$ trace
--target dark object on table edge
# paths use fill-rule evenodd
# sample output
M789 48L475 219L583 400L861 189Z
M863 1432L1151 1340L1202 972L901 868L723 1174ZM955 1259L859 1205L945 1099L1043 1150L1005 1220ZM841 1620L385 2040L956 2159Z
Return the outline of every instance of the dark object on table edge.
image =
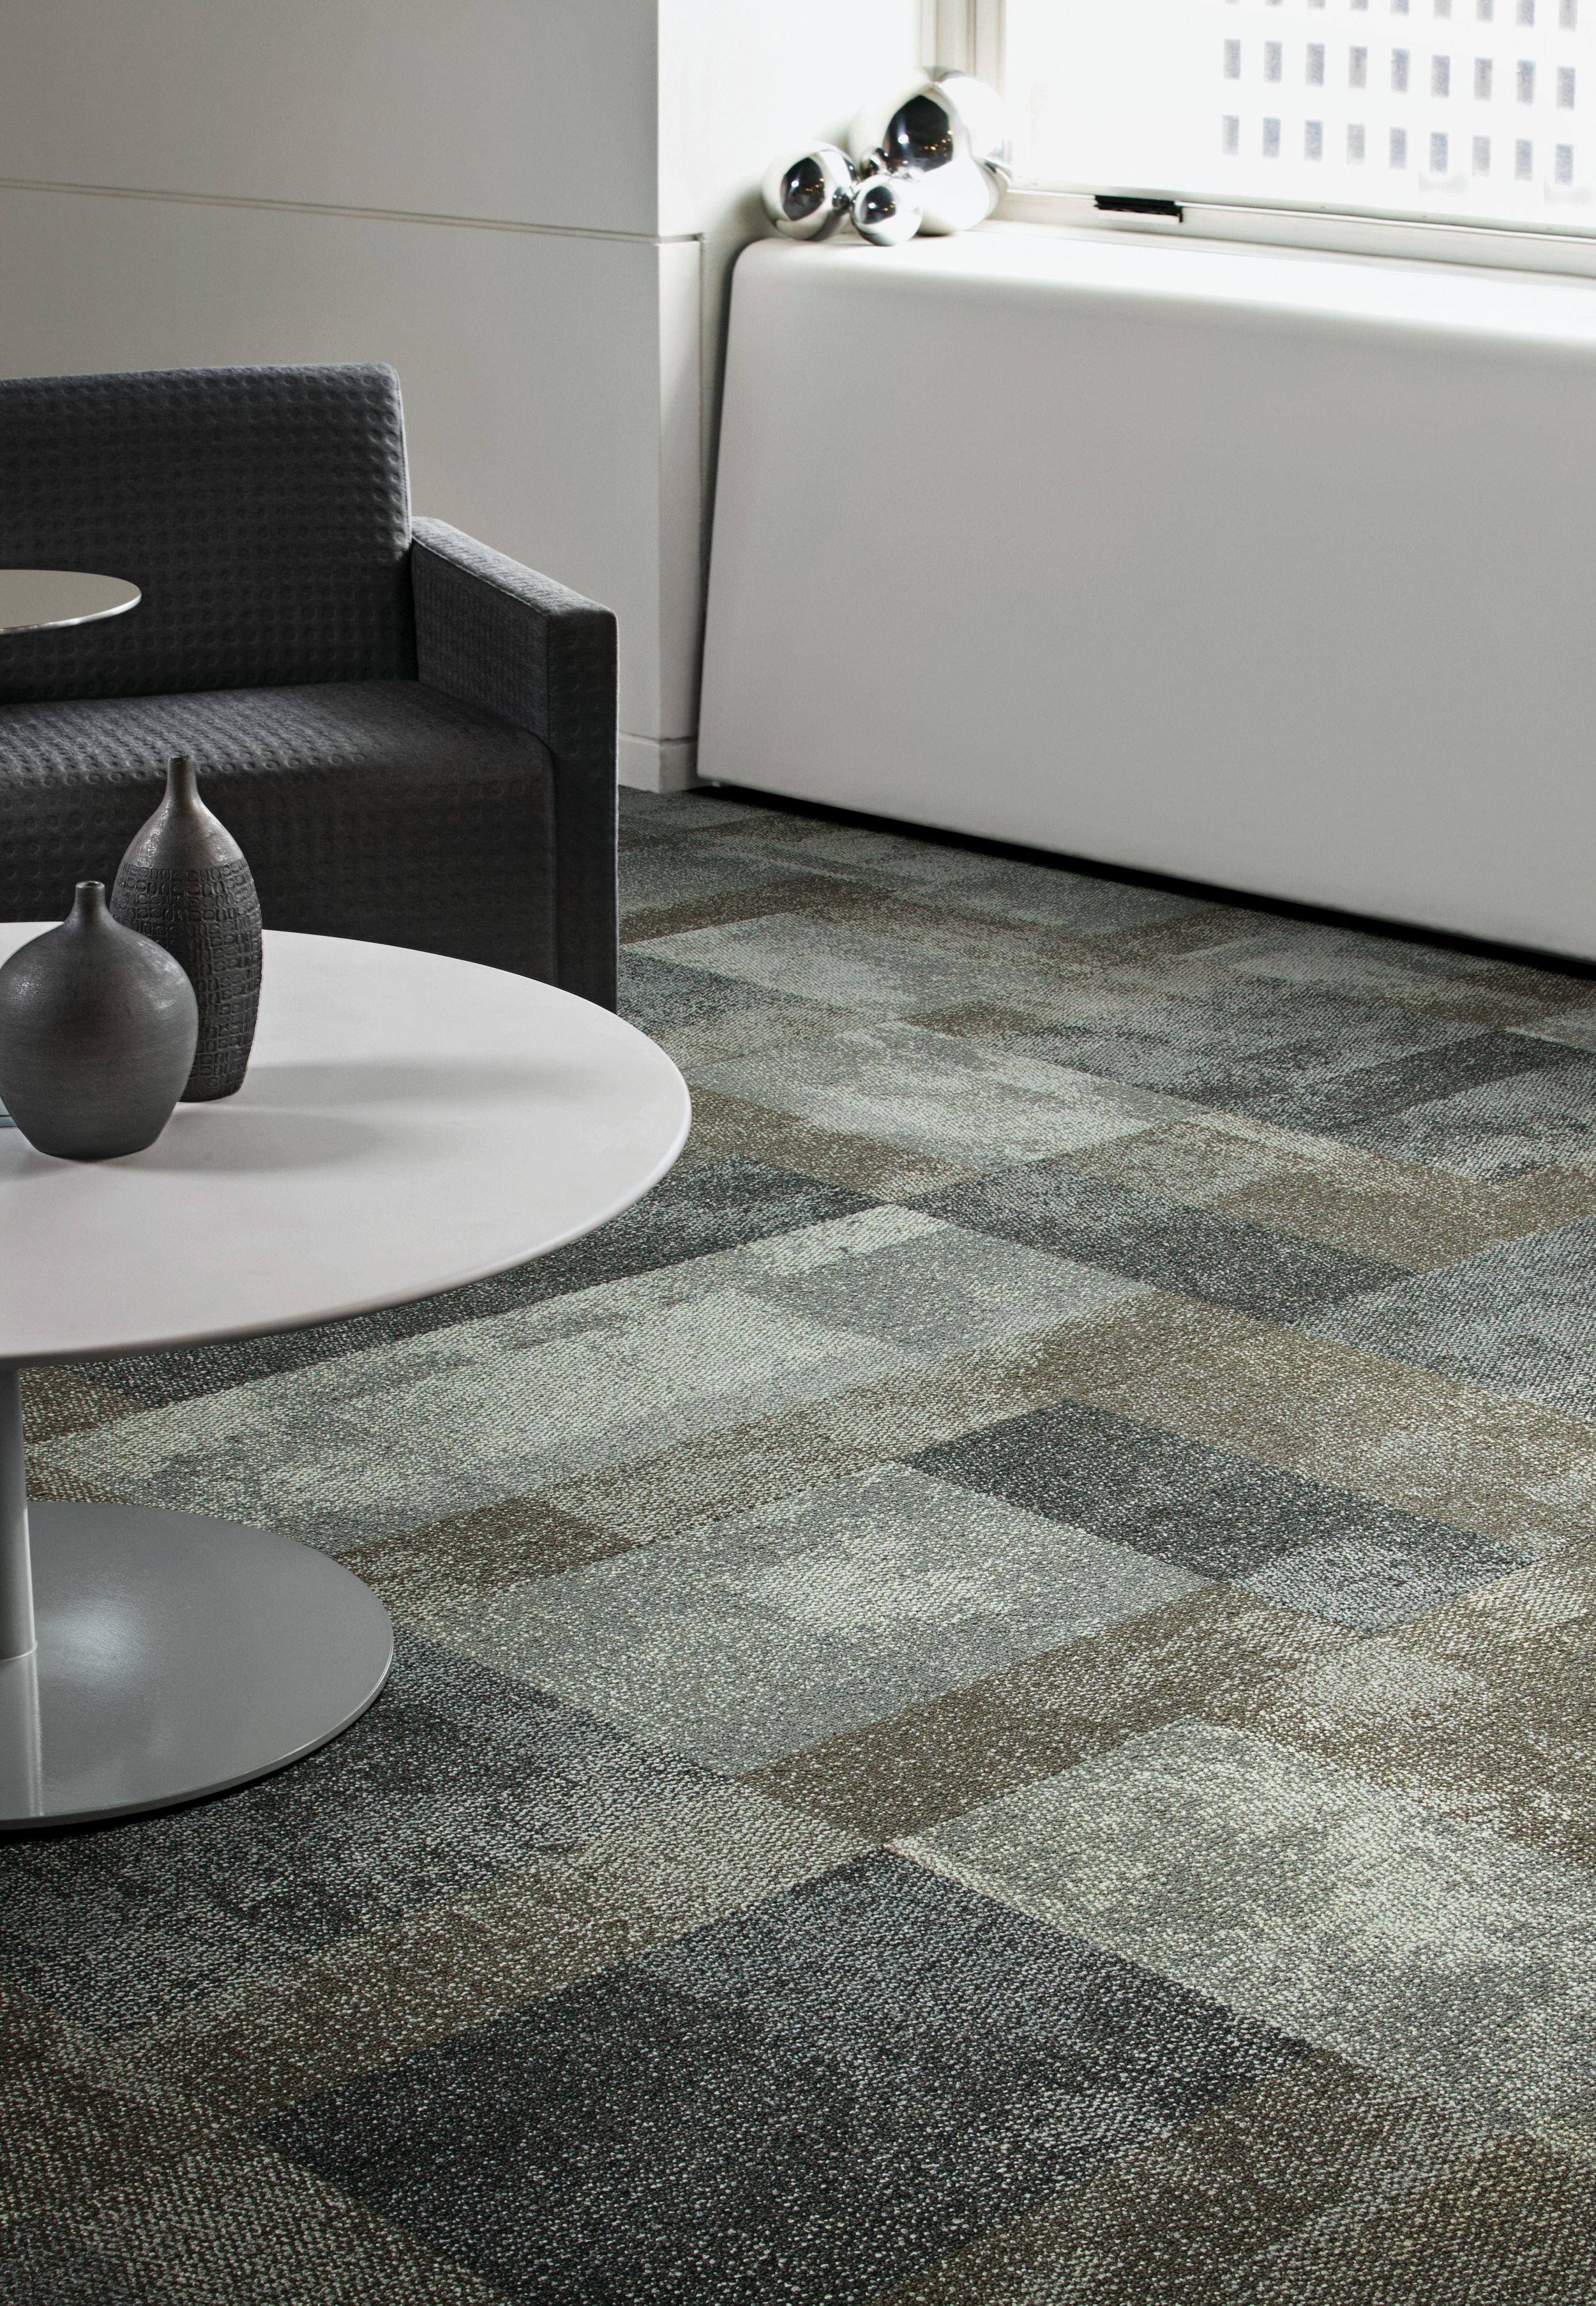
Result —
M19 949L0 968L0 1095L15 1126L38 1151L73 1160L100 1160L141 1151L155 1141L171 1115L192 1063L198 1031L198 1004L183 968L162 947L115 920L107 907L102 882L79 884L68 918Z
M384 366L206 370L0 381L0 564L113 568L143 588L141 606L110 625L4 636L0 655L0 918L57 917L84 872L109 874L160 793L160 763L182 751L205 762L207 793L248 856L269 925L430 949L542 978L613 1008L616 969L616 627L612 614L439 522L410 520L398 379Z
M193 1065L180 1096L183 1101L205 1101L235 1094L243 1081L255 1028L261 978L261 911L249 865L226 828L199 799L193 762L178 754L168 764L166 792L158 808L133 839L120 865L110 901L114 918L165 948L185 971L199 1006L199 1034Z

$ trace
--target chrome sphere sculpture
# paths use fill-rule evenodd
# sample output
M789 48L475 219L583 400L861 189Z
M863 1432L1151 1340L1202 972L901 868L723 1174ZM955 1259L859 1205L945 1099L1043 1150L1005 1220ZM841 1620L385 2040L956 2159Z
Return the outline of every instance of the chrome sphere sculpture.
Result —
M850 141L860 172L914 170L921 176L922 230L929 234L947 234L968 229L989 217L1012 178L1012 155L1002 101L992 89L961 71L941 70L886 102L866 106L855 121Z
M923 220L923 180L917 170L905 168L866 175L859 184L851 206L856 231L870 244L892 247L908 241L921 228Z
M765 214L779 233L797 240L824 238L840 226L853 204L858 177L851 159L836 146L820 141L795 157L779 158L767 172L761 188Z

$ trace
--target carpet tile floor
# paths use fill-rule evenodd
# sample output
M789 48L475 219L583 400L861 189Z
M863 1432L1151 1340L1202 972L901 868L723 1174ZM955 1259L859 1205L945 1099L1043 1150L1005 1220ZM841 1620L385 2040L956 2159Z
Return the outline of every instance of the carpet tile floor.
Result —
M361 1723L299 1768L218 1801L128 1825L0 1842L0 2300L55 2306L1591 2306L1596 2278L1596 1012L1590 977L704 793L623 797L624 1008L687 1072L696 1123L675 1174L593 1240L452 1296L297 1336L32 1374L26 1398L35 1493L157 1504L279 1526L333 1552L379 1588L400 1629L395 1679Z

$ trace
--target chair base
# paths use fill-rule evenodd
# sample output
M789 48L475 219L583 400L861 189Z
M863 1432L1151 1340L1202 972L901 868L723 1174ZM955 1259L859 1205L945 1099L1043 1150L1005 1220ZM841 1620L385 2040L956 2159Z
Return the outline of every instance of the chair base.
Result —
M37 1651L0 1662L0 1830L82 1823L159 1809L235 1787L294 1762L340 1734L372 1703L388 1676L393 1654L391 1626L377 1596L336 1561L286 1536L194 1516L115 1505L30 1504Z

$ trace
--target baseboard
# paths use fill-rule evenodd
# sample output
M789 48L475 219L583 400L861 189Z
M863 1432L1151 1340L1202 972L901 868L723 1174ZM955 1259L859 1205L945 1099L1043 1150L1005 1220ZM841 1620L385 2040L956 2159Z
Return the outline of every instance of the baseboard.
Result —
M669 793L687 790L696 783L696 739L661 739L621 733L619 739L619 782L624 786L650 792Z

